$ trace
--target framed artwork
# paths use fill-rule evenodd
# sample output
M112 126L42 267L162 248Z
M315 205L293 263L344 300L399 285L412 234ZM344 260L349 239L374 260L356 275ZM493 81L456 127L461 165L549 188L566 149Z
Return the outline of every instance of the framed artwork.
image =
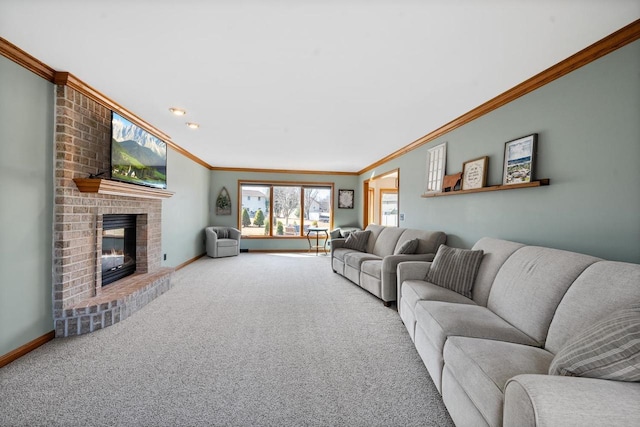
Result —
M216 215L231 215L231 199L227 189L223 187L216 199Z
M510 185L533 182L534 177L534 171L537 143L537 134L532 134L505 143L503 170L503 185Z
M443 188L443 181L445 173L446 161L446 142L435 146L427 150L426 169L425 189L424 194L437 193L441 192Z
M467 190L476 189L485 187L487 178L488 168L488 156L484 156L479 158L467 161L463 165L462 179L461 190Z
M347 190L340 189L338 192L338 208L353 209L354 207L354 190Z

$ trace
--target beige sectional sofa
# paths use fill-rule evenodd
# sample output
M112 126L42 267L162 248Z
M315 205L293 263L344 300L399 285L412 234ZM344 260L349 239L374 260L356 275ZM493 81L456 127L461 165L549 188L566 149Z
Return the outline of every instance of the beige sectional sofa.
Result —
M621 368L596 353L603 350L608 358L620 355L620 347L612 349L601 343L589 348L589 340L594 334L605 342L611 334L598 335L604 327L623 328L624 322L602 320L629 311L624 309L640 301L640 265L608 261L586 255L483 237L472 249L485 251L472 288L472 298L468 298L426 280L432 262L408 262L399 264L397 275L398 310L410 336L457 426L607 426L640 425L640 379L638 319L639 308L628 318L635 319L635 336L626 329L627 349L637 357L624 372L599 374L609 379L597 378L600 371L587 363L605 363L605 368ZM569 374L581 376L550 375L550 368L569 369ZM574 358L568 366L562 366L567 355ZM585 372L570 372L584 368Z
M347 278L381 299L386 306L396 299L396 291L397 287L396 272L397 266L400 262L409 261L428 261L433 259L435 253L440 245L446 243L446 234L439 231L435 232L395 227L387 227L371 224L364 230L369 234L365 249L361 251L344 247L347 239L343 238L331 239L331 262L333 271ZM417 249L411 254L397 254L398 250L407 242L418 238Z

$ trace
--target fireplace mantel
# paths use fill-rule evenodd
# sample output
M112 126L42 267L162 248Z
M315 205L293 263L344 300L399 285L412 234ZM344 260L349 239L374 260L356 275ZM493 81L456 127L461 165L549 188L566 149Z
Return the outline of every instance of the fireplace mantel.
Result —
M175 193L170 191L161 189L131 184L112 180L96 178L76 178L73 179L79 191L85 193L95 193L122 196L158 199L170 198Z

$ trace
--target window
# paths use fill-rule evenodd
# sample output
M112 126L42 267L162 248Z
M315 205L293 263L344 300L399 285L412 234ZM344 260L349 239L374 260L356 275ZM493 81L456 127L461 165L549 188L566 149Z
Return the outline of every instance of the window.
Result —
M329 230L332 226L332 214L333 184L289 183L259 183L239 181L242 204L239 214L239 227L244 237L304 237L309 226L327 227Z
M380 209L381 225L386 226L398 227L398 194L397 190L393 189L380 189L381 204Z
M370 179L366 184L367 194L368 199L365 205L367 208L366 216L367 224L377 224L389 227L398 227L399 225L399 169L396 169Z
M427 150L426 173L425 194L437 192L441 192L442 190L443 180L445 172L446 162L446 142Z

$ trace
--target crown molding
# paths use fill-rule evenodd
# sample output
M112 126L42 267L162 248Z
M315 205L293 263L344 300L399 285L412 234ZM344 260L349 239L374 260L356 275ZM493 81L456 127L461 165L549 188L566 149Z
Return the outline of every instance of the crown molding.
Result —
M53 82L55 70L35 58L5 39L0 37L0 54L48 81Z
M116 112L160 139L166 143L168 147L206 168L211 168L211 165L187 151L171 140L171 137L99 91L84 82L69 72L57 71L40 61L23 50L14 45L5 39L0 37L0 54L4 56L44 79L54 84L58 85L67 86L79 92L102 105Z
M215 171L232 172L264 173L276 173L299 174L331 175L357 176L360 173L356 172L326 171L298 170L274 169L245 168L225 167L213 167L213 166L208 169Z
M309 174L359 176L405 154L487 114L515 100L608 54L640 38L640 20L637 20L542 72L536 75L411 143L357 172L319 171L247 168L235 168L215 167L200 159L173 142L168 135L148 123L106 96L67 72L56 71L6 40L0 37L0 54L19 64L43 78L56 84L67 85L124 116L141 127L165 141L169 147L197 163L213 171L268 173Z
M111 99L105 95L68 72L60 72L56 71L54 74L53 83L57 85L67 86L75 90L92 99L102 105L116 112L147 131L166 143L168 147L206 168L210 168L210 165L192 154L172 141L170 136L147 122L132 112Z
M359 171L358 175L363 174L438 138L495 110L531 92L592 62L640 38L640 19L628 25L540 73L514 87L413 142Z
M56 71L54 75L53 83L57 85L69 87L79 92L93 100L125 117L140 127L151 133L158 138L168 143L171 139L170 136L156 128L102 93L94 88L88 85L69 72Z

